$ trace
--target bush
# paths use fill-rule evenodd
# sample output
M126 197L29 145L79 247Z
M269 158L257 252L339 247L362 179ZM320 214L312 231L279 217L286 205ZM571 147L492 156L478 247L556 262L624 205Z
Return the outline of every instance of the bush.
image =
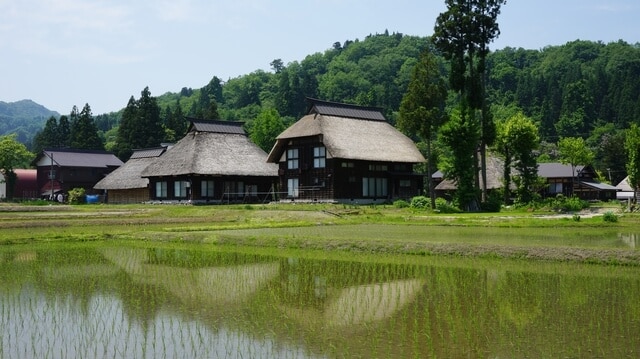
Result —
M441 213L460 213L461 211L456 207L448 202L443 198L436 198L436 210Z
M570 197L566 197L560 194L555 197L555 198L546 200L547 205L551 207L552 209L557 211L576 212L589 207L589 202L574 196Z
M74 188L68 192L68 199L69 203L74 204L80 204L85 203L86 199L86 192L84 188Z
M411 208L424 209L426 209L430 207L430 199L424 196L417 196L412 198L410 205Z
M618 221L618 216L611 211L608 211L604 213L603 218L604 221L614 223Z
M396 208L406 208L410 206L409 202L405 201L405 200L400 199L393 202L393 206Z
M490 192L489 191L487 201L481 204L482 210L486 212L500 212L502 205L502 198L503 196L502 191L494 190Z

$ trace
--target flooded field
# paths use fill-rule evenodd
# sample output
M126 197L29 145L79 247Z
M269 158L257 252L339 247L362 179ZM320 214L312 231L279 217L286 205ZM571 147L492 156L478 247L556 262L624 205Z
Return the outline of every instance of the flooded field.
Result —
M122 244L110 246L106 243L58 244L32 246L18 245L0 247L0 358L69 358L73 357L138 358L416 358L443 357L488 358L613 358L638 357L640 350L640 268L632 267L483 259L436 260L428 256L404 262L378 255L375 260L362 256L328 258L305 253L278 255L227 251L203 245Z

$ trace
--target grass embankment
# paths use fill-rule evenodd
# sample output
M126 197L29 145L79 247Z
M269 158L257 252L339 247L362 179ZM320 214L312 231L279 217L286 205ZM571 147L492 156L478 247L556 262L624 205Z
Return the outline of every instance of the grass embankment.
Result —
M540 212L506 212L491 214L439 214L387 206L366 206L275 204L243 206L99 205L64 206L60 205L28 206L0 204L0 244L18 244L57 241L89 241L112 240L197 242L226 246L325 250L413 255L507 258L640 265L640 252L634 246L640 246L640 216L633 214L623 214L616 223L603 221L603 216L592 216L593 211L581 213L579 218L572 214L562 215Z

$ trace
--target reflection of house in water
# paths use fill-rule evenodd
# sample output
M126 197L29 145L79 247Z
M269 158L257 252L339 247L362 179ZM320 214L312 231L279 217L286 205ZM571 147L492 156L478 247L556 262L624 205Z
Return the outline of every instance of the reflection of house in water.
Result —
M618 237L623 243L627 245L631 248L640 248L640 236L639 234L631 233L625 234L619 233Z
M103 256L122 269L136 282L160 286L183 301L216 306L243 302L247 297L256 292L277 276L278 272L278 264L274 262L264 262L246 263L239 265L226 265L210 266L197 268L163 264L150 261L156 254L146 249L118 248L102 249Z
M281 284L278 293L281 300L280 309L290 318L296 319L306 326L337 327L352 325L359 325L369 322L387 319L391 317L406 305L414 301L419 292L423 289L424 280L414 278L412 274L405 271L391 269L384 265L348 262L312 261L291 258L282 263L280 274Z

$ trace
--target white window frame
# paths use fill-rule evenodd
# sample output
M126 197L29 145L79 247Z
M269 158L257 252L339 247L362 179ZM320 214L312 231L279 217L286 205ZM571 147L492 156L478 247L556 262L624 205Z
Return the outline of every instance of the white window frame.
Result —
M297 178L288 178L287 181L287 189L288 197L292 197L295 198L299 197L299 179Z
M373 197L382 198L387 197L388 193L388 179L386 178L367 177L363 177L362 182L362 193L363 197Z
M299 154L300 152L298 148L289 148L287 151L287 168L290 169L298 169L299 167L299 158L300 160Z
M326 164L326 148L323 146L317 146L319 147L314 147L313 151L314 159L314 168L325 168Z
M210 198L214 197L215 194L214 189L214 181L212 180L202 180L201 183L201 197L206 198Z
M188 195L189 182L187 181L175 181L174 184L174 196L177 198L186 198Z
M155 192L156 198L167 198L168 196L167 191L168 185L167 181L160 181L155 183Z

